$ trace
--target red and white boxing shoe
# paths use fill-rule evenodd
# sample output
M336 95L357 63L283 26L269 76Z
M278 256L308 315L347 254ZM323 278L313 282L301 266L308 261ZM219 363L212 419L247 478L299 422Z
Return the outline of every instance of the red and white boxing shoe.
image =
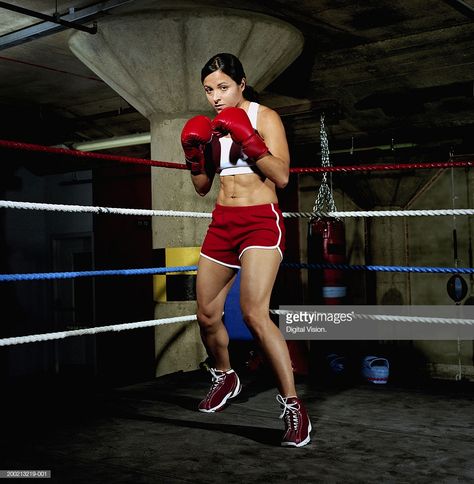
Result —
M228 400L237 396L240 392L242 387L239 379L236 373L231 369L227 371L223 371L211 368L210 372L213 376L211 388L207 395L200 403L198 407L199 411L208 413L222 410L227 401Z
M281 395L277 395L276 399L281 404L282 412L279 418L284 419L285 425L285 433L281 442L281 446L302 447L310 442L310 433L312 429L310 420L305 408L298 397L282 397Z

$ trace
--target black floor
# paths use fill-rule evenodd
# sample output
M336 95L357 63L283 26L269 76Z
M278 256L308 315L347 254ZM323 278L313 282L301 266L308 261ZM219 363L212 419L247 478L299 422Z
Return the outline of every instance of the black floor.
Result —
M198 413L195 408L209 386L208 375L200 371L179 373L126 387L105 390L93 389L83 381L64 384L38 382L9 388L4 394L0 443L0 470L27 469L51 470L53 482L76 483L150 483L345 482L436 482L451 483L474 482L474 384L437 382L406 386L394 383L376 386L359 382L342 385L298 383L298 389L310 412L314 428L311 445L298 449L280 448L279 441L283 429L271 376L264 374L243 374L244 390L223 412L212 414Z

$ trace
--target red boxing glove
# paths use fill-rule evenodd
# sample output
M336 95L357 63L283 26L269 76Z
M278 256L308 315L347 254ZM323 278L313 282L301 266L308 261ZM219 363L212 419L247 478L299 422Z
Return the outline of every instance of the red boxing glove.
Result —
M205 163L204 146L211 141L212 135L211 121L208 117L201 115L189 119L183 128L181 135L181 142L185 156L186 163L188 167L194 175L205 173Z
M269 153L268 148L263 140L253 127L246 113L242 108L230 107L225 109L215 117L212 123L212 129L215 134L220 137L230 134L234 142L240 145L244 154L252 161L256 161Z

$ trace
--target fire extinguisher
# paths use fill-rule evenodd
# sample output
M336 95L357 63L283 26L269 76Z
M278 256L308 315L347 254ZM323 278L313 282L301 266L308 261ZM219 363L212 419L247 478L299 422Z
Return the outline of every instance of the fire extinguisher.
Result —
M340 219L325 217L311 219L308 226L308 262L311 264L321 264L325 263L334 264L346 264L345 235L344 224ZM344 304L347 291L345 280L345 271L342 269L318 269L309 271L308 277L309 299L316 304L333 305Z

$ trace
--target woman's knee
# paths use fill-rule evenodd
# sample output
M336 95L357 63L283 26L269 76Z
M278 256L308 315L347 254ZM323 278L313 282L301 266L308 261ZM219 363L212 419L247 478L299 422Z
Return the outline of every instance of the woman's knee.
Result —
M267 331L269 322L272 324L269 317L269 313L268 308L266 309L255 307L250 307L243 305L241 309L244 321L251 331L257 338Z
M219 326L222 322L222 311L217 311L203 305L198 304L197 313L197 318L200 328L204 330L211 330Z

